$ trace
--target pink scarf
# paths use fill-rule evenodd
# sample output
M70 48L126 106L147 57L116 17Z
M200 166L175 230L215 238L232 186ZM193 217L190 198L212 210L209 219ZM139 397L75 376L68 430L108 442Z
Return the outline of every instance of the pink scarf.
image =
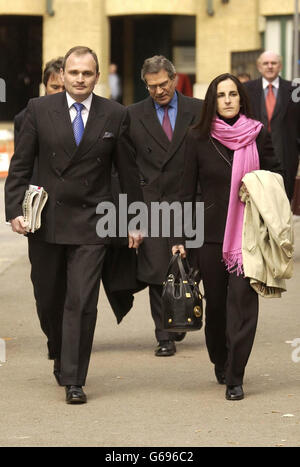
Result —
M263 125L259 122L248 118L241 114L240 118L231 126L218 118L213 119L211 136L218 140L223 145L234 151L229 202L225 232L223 246L223 258L229 272L237 272L237 276L243 272L242 247L242 235L244 211L244 204L239 197L239 190L241 185L243 176L247 173L259 169L259 157L256 144L256 139Z

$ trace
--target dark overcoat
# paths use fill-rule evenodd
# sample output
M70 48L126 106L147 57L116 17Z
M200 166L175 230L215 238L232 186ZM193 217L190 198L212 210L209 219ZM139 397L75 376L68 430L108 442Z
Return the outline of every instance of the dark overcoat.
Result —
M25 108L17 114L14 118L14 139L15 145L18 138L19 134L23 123L25 118L26 112L26 108Z
M179 191L183 170L184 162L185 140L188 129L195 123L200 116L202 101L198 99L184 96L178 92L178 110L176 122L171 143L167 138L158 119L152 98L150 97L138 103L128 107L130 122L129 133L134 146L144 201L147 205L149 214L148 234L138 252L138 279L148 284L160 284L164 281L171 255L171 242L170 237L151 238L151 202L166 202L171 203L178 200Z

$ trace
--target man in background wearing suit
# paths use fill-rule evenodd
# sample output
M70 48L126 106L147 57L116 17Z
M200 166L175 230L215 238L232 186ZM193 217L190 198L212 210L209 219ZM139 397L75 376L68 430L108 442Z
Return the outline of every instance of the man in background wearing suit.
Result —
M272 141L275 153L280 160L284 171L283 175L286 192L289 199L293 198L294 185L298 167L300 150L298 140L300 133L300 103L293 102L292 93L294 89L291 82L283 79L279 75L282 68L282 60L280 56L271 51L266 51L259 56L257 63L257 67L262 77L256 80L249 81L244 84L248 90L255 118L262 122L271 134Z
M31 178L35 158L38 158L38 184L48 192L48 199L42 214L42 226L36 233L28 234L29 254L31 265L31 276L39 316L46 317L50 327L50 356L54 361L54 372L59 384L66 387L66 403L86 403L86 396L83 390L87 374L96 320L99 289L103 263L109 238L97 236L96 227L101 216L96 213L97 204L103 201L111 201L111 167L113 161L118 170L122 191L128 194L129 202L135 199L134 187L138 186L138 172L135 162L126 146L129 142L127 136L127 109L116 102L94 95L93 90L99 78L99 66L96 54L90 48L78 46L69 50L65 56L61 73L66 92L36 98L29 101L25 119L17 146L10 166L5 188L6 202L6 217L11 223L13 231L26 235L26 226L22 212L22 199ZM129 235L129 247L138 248L140 238ZM121 142L124 150L120 151Z
M143 198L150 210L151 202L169 202L178 201L178 194L184 162L185 139L188 129L200 115L202 101L195 98L187 97L176 91L176 72L173 64L163 56L155 56L145 60L141 73L141 77L145 84L150 95L144 100L128 107L130 118L130 136L135 149L135 155L140 175L140 183L143 193ZM150 305L155 327L155 333L158 344L155 352L155 356L173 356L177 350L173 339L181 340L185 335L169 333L163 329L161 297L163 283L171 256L171 245L170 238L154 238L144 237L143 242L138 252L138 279L149 286Z
M64 91L64 86L60 72L63 62L63 57L58 57L47 62L44 69L43 76L43 84L45 88L45 95L49 95ZM20 130L25 117L26 107L14 117L14 136L15 146L17 141Z

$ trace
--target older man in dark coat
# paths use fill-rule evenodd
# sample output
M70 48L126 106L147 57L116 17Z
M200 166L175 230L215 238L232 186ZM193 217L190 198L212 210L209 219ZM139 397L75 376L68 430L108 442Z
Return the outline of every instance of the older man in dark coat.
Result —
M173 64L163 56L155 56L144 61L141 75L150 95L145 100L129 106L130 126L130 136L135 148L137 163L140 175L140 184L142 188L144 200L151 213L151 202L166 202L171 203L178 200L178 191L183 170L184 158L185 138L189 127L194 123L200 115L202 101L198 99L184 96L176 90L176 73ZM171 256L171 247L170 238L151 238L149 231L149 237L145 237L138 253L138 279L149 286L150 303L152 316L155 324L155 333L158 344L155 354L159 356L170 356L175 354L176 349L174 341L174 335L163 329L161 298L162 286ZM151 224L151 214L148 222ZM175 336L179 340L182 336Z

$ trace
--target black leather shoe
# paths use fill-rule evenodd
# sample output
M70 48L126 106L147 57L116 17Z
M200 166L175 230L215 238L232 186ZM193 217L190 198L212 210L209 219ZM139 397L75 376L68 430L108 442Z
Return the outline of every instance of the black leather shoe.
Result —
M174 334L174 339L176 342L180 342L181 341L185 338L186 334L186 332L177 332L175 333Z
M53 373L56 379L57 383L57 384L61 386L60 379L60 360L56 358L54 361Z
M219 367L215 365L214 372L215 370L215 375L218 383L222 385L226 384L225 374L225 370L224 367Z
M155 355L160 357L171 356L175 354L176 352L176 347L174 341L167 340L169 341L161 341L159 342L156 350L155 351Z
M229 385L226 389L226 399L234 401L235 400L240 400L244 398L244 394L242 385L238 385L234 386Z
M81 386L74 385L70 385L65 387L66 393L66 402L69 404L82 404L87 402L87 398Z

